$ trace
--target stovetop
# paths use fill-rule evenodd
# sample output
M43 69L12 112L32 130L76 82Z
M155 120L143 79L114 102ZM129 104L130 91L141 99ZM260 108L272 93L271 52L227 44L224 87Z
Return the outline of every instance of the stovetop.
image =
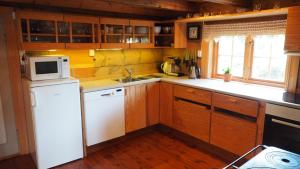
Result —
M240 167L238 168L241 169L300 169L300 155L277 148L273 147L268 147L268 148L264 150Z
M283 93L283 101L296 104L300 104L300 94L291 93L287 92Z

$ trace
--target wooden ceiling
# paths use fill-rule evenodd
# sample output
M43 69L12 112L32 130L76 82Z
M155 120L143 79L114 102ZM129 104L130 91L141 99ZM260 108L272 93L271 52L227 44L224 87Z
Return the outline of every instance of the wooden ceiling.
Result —
M237 8L251 9L254 0L0 0L0 5L5 6L10 6L20 8L26 8L43 10L76 13L115 17L135 18L152 19L160 20L171 19L175 19L179 17L185 17L189 13L200 13L204 10L211 10L215 7L219 11L221 10L227 13L231 12L235 12ZM277 1L275 0L264 0L267 1ZM285 0L288 1L293 1L291 0Z

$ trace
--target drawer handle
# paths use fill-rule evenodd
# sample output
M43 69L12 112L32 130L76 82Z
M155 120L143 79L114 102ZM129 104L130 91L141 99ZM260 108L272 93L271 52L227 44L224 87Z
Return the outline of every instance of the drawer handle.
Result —
M187 92L193 94L195 94L199 96L203 96L203 94L201 93L197 93L197 91L192 89L187 89Z
M272 119L272 122L287 126L300 129L300 126L296 124L294 124L287 122L275 119Z
M187 89L187 92L192 93L194 93L194 90L192 89Z
M237 103L239 101L237 100L232 98L228 100L233 103Z

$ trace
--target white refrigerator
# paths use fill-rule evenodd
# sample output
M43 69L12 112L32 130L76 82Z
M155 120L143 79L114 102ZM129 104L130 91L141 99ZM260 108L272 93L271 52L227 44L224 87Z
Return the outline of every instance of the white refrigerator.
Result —
M25 102L29 140L29 149L38 169L44 169L56 166L78 159L83 158L82 124L81 114L79 81L74 79L61 79L55 80L31 81L23 79Z

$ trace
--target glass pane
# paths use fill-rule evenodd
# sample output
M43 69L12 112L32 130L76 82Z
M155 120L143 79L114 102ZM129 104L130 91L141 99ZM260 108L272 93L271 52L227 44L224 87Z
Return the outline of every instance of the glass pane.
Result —
M58 28L58 34L61 35L69 35L70 31L69 30L69 23L65 22L57 22Z
M23 42L28 42L28 36L27 35L23 35L22 38Z
M149 32L149 27L143 26L135 26L135 34L148 34Z
M59 43L70 43L70 37L68 36L59 36L58 39Z
M124 30L123 32L123 26L121 25L106 25L105 30L106 33L109 34L123 34Z
M30 30L31 34L55 34L55 23L54 21L38 20L31 20L29 21L30 25Z
M55 43L56 41L56 37L54 36L38 36L32 35L31 38L31 42L42 42Z
M123 43L124 42L122 34L121 36L117 35L116 36L112 35L108 35L110 36L106 36L106 43Z
M125 42L128 43L133 43L133 39L131 35L126 35L125 38Z
M252 70L252 78L256 79L267 80L273 81L284 82L285 76L286 63L287 57L284 53L284 39L285 39L284 35L260 35L262 36L258 36L254 37L254 52Z
M73 37L72 42L73 43L92 43L93 42L92 37Z
M77 35L92 35L92 24L86 23L72 23L72 34Z
M219 40L219 54L226 55L232 55L232 37L228 36L222 36Z
M131 43L150 43L149 38L148 36L138 36L134 38L133 37L133 42Z
M132 29L133 31L132 26L125 26L125 33L128 34L132 34L133 33Z
M27 27L27 23L26 19L21 19L21 23L22 33L28 33Z
M232 71L232 75L234 76L241 77L243 76L244 60L245 44L245 37L243 36L223 36L219 38L218 62L217 71L218 74L223 74L224 72L223 70L229 67Z
M57 22L58 30L58 42L61 43L70 43L70 24L66 22Z

